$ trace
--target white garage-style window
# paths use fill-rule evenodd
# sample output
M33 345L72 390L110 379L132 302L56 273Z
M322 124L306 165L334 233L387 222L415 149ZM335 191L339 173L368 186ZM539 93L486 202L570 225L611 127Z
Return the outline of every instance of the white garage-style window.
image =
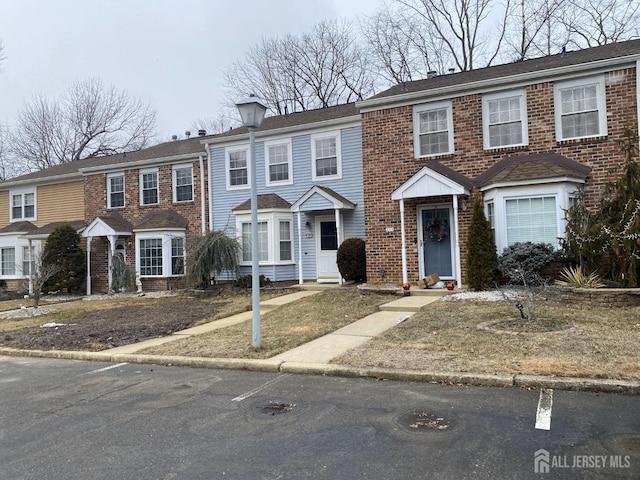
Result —
M258 243L259 261L260 265L277 264L289 264L293 263L294 254L293 249L293 217L290 212L280 211L267 211L258 213ZM251 238L251 227L250 214L236 215L236 222L242 248L241 265L249 265L252 259Z
M167 277L184 275L185 269L185 237L184 232L147 232L136 234L137 247L136 254L136 268L142 277Z

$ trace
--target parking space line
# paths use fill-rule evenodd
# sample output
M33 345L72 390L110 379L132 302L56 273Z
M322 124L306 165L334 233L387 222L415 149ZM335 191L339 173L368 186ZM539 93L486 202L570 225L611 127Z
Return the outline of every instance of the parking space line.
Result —
M535 429L550 430L553 399L553 389L541 389L537 410L536 418Z
M286 373L266 382L263 384L247 392L232 399L231 401L236 401L238 402L250 397L263 390L269 386L281 380L286 377L292 374Z
M95 370L88 372L85 373L85 375L93 374L102 372L121 367L126 365L129 363L121 363Z

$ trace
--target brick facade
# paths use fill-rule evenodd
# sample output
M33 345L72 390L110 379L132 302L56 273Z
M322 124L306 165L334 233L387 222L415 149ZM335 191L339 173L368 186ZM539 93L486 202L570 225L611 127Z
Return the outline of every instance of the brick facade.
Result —
M598 206L605 182L612 178L611 169L623 165L624 159L617 142L622 138L624 126L637 126L637 96L635 67L609 71L605 76L606 106L608 136L604 137L559 142L555 141L554 91L552 82L535 83L525 86L528 118L528 146L486 150L483 145L482 94L478 93L451 97L454 132L454 153L428 159L434 159L472 180L491 166L508 156L552 152L589 166L593 170L585 185L585 195L588 209ZM426 159L414 157L413 133L413 105L406 105L363 112L362 118L363 165L367 262L367 276L370 283L399 283L402 279L400 212L399 202L391 200L391 194L425 165ZM451 203L450 198L425 198L405 200L405 215L408 280L414 283L419 281L419 254L417 224L417 207L445 201ZM465 272L467 234L471 216L471 205L480 192L475 188L467 202L467 210L459 209L462 278L464 284ZM384 269L384 278L379 274Z
M158 168L159 204L140 206L140 190L139 186L140 168L124 169L125 178L125 208L107 208L107 173L90 174L85 177L85 220L88 225L97 217L118 213L135 227L150 212L162 210L173 210L187 220L186 237L202 235L201 190L201 177L205 178L205 196L207 195L206 170L206 160L204 164L204 172L200 172L199 160L189 161L175 161L176 165L191 164L193 173L193 201L187 202L173 203L172 164L146 165L141 169ZM108 253L109 243L106 237L94 237L91 244L91 270L92 292L106 292L108 288ZM142 277L142 282L144 291L170 290L184 287L183 277L166 277L146 278ZM135 233L130 237L124 238L126 262L128 266L136 268ZM208 216L205 209L205 228L208 228Z

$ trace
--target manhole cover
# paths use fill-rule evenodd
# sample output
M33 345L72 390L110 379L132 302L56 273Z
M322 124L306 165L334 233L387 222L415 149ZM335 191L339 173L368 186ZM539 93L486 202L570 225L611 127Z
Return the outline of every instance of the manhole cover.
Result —
M635 437L637 438L628 438L621 441L623 447L624 448L630 452L635 453L640 453L640 437Z
M441 416L422 411L414 411L403 415L400 419L400 423L404 426L412 430L446 431L451 427L451 423L448 420Z
M263 413L271 416L291 412L296 406L296 404L292 404L275 402L270 402L262 408Z

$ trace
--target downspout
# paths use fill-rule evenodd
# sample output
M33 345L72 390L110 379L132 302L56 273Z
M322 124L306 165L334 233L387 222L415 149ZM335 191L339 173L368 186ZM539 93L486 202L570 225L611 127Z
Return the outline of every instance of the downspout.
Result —
M34 260L33 256L32 244L32 240L28 238L28 250L29 254L28 273L29 278L28 285L28 291L30 296L34 294L33 276L32 265Z
M337 234L338 246L339 247L343 239L342 236L343 238L342 226L340 220L340 210L337 208L335 208L335 219L337 232L335 233ZM344 283L342 275L341 276L340 271L338 276L339 282L340 286Z
M402 273L402 278L403 284L407 283L408 279L407 272L407 256L406 245L405 222L405 216L404 199L400 199L401 226L401 241Z
M203 155L199 155L200 182L201 204L201 224L202 234L206 233L206 215L207 211L206 207L205 176ZM206 144L205 148L208 156L208 144Z
M214 227L213 220L213 193L211 190L211 183L209 177L206 183L209 195L209 231L213 231ZM208 143L205 144L205 149L207 157L207 175L209 176L212 169L211 160L211 155L210 148ZM206 203L206 197L201 200Z
M454 251L456 267L456 282L459 289L462 285L461 278L461 258L459 238L459 232L458 209L458 195L453 195L453 202L454 216L453 214L454 222L454 233L453 237L454 243Z

